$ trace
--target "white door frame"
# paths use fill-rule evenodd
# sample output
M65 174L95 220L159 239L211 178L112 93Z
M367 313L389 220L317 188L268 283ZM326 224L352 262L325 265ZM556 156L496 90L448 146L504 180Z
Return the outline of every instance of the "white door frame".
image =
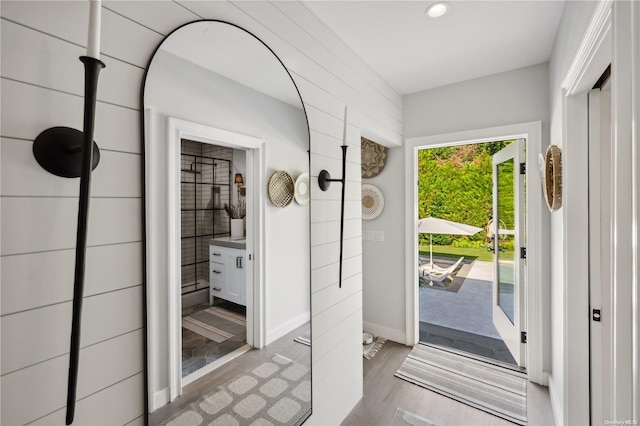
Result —
M527 371L529 380L543 385L547 385L548 373L544 371L544 354L550 343L549 335L548 292L548 250L544 248L549 240L542 235L548 227L543 227L543 222L547 223L546 213L542 208L543 199L538 174L538 153L542 152L541 141L541 122L538 121L439 135L410 138L405 141L405 184L406 214L405 220L406 232L405 244L406 262L406 312L405 327L406 345L413 346L419 341L418 271L418 242L417 221L418 202L417 183L418 179L417 166L417 153L419 149L487 142L522 138L526 139L526 166L528 177L526 181L527 255L526 283L538 283L542 285L527 285L526 291L527 307L526 329L528 337L526 347Z
M612 67L612 159L611 163L612 197L611 285L611 303L607 308L611 316L610 364L602 367L610 373L610 394L602 396L609 399L604 406L611 406L610 419L636 419L640 410L640 306L639 276L640 260L638 215L640 210L640 192L638 182L640 159L638 154L640 115L640 4L636 2L601 0L597 5L562 85L563 93L563 130L565 170L563 205L565 229L563 293L572 296L564 301L563 372L560 406L561 412L557 422L564 424L587 424L589 413L584 407L589 405L589 369L588 320L588 300L583 279L588 269L584 267L586 246L582 246L588 228L586 202L579 197L586 195L585 179L589 173L585 142L588 135L587 94L609 63ZM573 274L577 267L579 271L579 278Z
M167 209L168 215L167 232L168 242L167 247L168 289L167 294L169 342L169 402L182 395L181 354L181 300L180 283L181 279L180 262L180 148L182 139L246 150L247 212L247 235L246 239L247 255L253 258L247 262L247 285L251 291L247 291L247 305L253 308L247 310L247 344L259 348L263 346L265 341L264 300L264 240L263 236L265 199L263 192L258 189L265 187L264 176L265 165L264 140L184 120L168 117L167 154ZM161 188L154 188L154 182L147 182L148 193ZM153 286L148 289L150 300L153 300ZM151 332L148 337L153 338Z
M561 86L563 90L562 103L563 124L562 128L563 206L557 213L562 215L563 229L563 288L562 348L557 348L563 355L561 394L551 398L558 399L554 411L558 424L590 424L590 408L589 297L589 269L586 265L587 261L601 261L589 257L589 176L589 145L588 93L611 62L611 1L600 1Z

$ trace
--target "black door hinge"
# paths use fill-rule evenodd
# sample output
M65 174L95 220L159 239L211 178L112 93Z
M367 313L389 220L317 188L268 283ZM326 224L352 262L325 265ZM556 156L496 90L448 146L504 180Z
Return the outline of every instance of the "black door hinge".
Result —
M592 317L593 321L600 322L601 320L601 310L599 309L593 309L592 312Z
M520 163L520 174L524 175L525 173L526 175L526 163Z
M522 331L521 334L521 343L526 344L527 342L527 333L524 331Z
M521 247L520 250L520 258L522 259L526 259L526 247Z

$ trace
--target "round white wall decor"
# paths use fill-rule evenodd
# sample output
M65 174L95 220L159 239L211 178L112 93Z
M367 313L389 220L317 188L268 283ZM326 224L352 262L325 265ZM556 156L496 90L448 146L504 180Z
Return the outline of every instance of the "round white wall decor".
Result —
M297 203L301 205L306 205L309 203L310 193L309 181L309 177L308 173L303 173L295 180L295 194L294 196Z
M367 220L371 220L377 218L381 213L384 207L384 196L378 188L370 184L362 184L361 187L362 209L362 219Z

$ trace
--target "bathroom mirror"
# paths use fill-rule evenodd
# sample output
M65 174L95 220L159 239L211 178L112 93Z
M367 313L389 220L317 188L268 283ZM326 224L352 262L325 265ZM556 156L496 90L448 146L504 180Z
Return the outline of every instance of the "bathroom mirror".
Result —
M144 142L147 369L148 408L150 424L208 424L229 416L245 424L301 424L311 413L310 254L310 217L307 190L309 162L309 129L305 110L294 81L275 53L252 33L232 24L220 21L198 21L181 26L164 39L152 57L145 73L142 93ZM284 171L300 184L293 195L299 200L280 208L270 203L269 178Z

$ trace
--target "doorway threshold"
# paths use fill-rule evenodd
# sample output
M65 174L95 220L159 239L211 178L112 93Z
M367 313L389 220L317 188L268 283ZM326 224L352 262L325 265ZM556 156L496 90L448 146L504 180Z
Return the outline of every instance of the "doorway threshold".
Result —
M518 366L502 340L488 337L424 322L420 322L420 343L453 353L478 360L514 371L526 373L526 368Z
M243 354L252 349L252 348L249 344L245 344L245 345L228 354L217 360L205 366L182 378L182 387L183 387L193 382L218 368Z

